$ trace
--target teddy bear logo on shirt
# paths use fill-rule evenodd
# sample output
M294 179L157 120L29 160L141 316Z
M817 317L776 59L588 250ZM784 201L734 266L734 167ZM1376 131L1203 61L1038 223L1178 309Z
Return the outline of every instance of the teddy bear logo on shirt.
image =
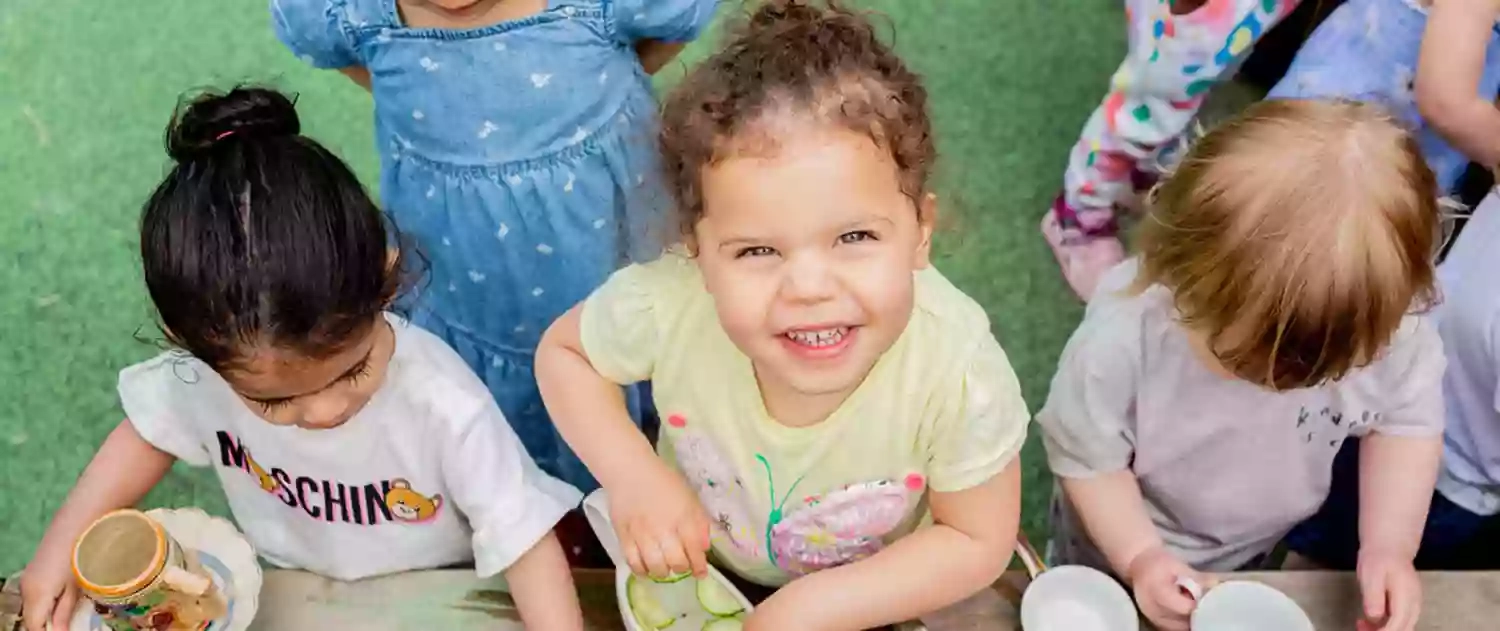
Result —
M391 480L390 487L385 496L385 502L391 513L396 519L411 523L420 523L428 521L436 517L443 504L443 497L439 494L430 498L411 489L409 482L404 479Z
M270 474L265 471L250 455L247 450L245 456L246 463L257 480L260 488L269 493L277 493L281 488L281 484Z

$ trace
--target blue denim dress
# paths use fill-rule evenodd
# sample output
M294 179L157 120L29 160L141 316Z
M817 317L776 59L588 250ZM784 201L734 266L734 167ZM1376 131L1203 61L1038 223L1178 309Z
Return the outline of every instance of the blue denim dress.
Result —
M1418 142L1443 191L1451 191L1471 161L1423 121L1416 106L1413 87L1421 42L1426 25L1426 14L1411 4L1410 0L1346 0L1318 27L1299 51L1285 76L1270 92L1267 98L1278 99L1344 98L1383 104L1415 130ZM1500 86L1500 39L1492 36L1487 48L1485 66L1476 93L1487 99L1494 99Z
M694 38L713 17L716 0L551 0L538 15L467 30L405 27L394 0L271 0L274 28L283 43L308 63L328 70L361 65L371 72L383 203L404 236L413 240L431 264L429 276L407 305L414 321L451 344L485 382L532 456L544 470L588 492L598 485L559 436L542 406L533 371L535 348L547 325L590 293L623 263L660 253L667 201L658 184L654 139L656 103L633 47L640 40L686 41ZM630 389L631 412L639 419L640 393Z

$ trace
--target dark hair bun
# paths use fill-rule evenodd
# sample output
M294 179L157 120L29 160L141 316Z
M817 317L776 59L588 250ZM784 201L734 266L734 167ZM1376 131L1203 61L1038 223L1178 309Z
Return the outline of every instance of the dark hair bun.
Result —
M201 93L184 104L180 104L166 132L166 148L169 155L178 162L189 161L210 151L220 142L258 138L296 135L300 133L300 123L295 107L295 99L273 89L239 86L225 93L211 91Z

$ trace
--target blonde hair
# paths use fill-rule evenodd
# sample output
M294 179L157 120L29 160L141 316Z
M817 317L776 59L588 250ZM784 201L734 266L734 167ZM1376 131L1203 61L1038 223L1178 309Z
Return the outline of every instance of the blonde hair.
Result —
M1245 380L1277 390L1312 386L1339 378L1375 360L1399 328L1405 315L1435 302L1434 257L1441 227L1435 179L1412 136L1379 106L1343 101L1277 101L1259 102L1199 139L1173 174L1152 192L1148 214L1137 233L1141 267L1137 290L1158 283L1170 289L1183 325L1206 337L1208 348L1228 371Z

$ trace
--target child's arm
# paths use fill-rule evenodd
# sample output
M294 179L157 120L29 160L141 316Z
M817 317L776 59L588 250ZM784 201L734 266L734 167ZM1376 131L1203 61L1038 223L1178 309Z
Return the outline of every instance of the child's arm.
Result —
M555 534L549 533L504 572L509 589L521 614L523 625L530 629L582 630L584 626L578 599L567 558Z
M1495 106L1495 94L1479 94L1478 89L1486 62L1486 53L1500 9L1498 0L1437 0L1430 11L1422 42L1415 87L1417 104L1422 117L1469 158L1488 167L1500 166L1500 110Z
M1131 588L1142 611L1154 624L1163 629L1184 628L1194 604L1175 587L1178 578L1190 578L1205 586L1214 584L1213 577L1199 572L1172 556L1165 548L1156 528L1146 512L1138 480L1130 470L1123 470L1087 478L1058 477L1066 500L1070 503L1092 542L1106 558L1112 570Z
M371 91L371 77L368 69L362 66L349 66L338 70L355 83L367 91Z
M1393 630L1411 629L1417 620L1421 603L1421 587L1412 564L1420 545L1442 454L1442 436L1403 436L1372 433L1360 442L1360 509L1359 524L1360 548L1357 571L1363 598L1365 618L1371 621L1388 620L1381 628Z
M1021 493L1019 460L1014 460L999 474L977 487L951 493L931 493L930 500L934 524L903 538L872 557L852 564L819 572L795 580L759 606L747 622L746 628L757 631L792 629L840 631L871 628L911 620L961 600L991 585L1007 567L1016 543Z
M635 49L642 66L648 74L654 75L667 64L677 57L686 46L685 42L670 42L655 40L643 40L636 43Z
M1442 342L1431 319L1419 316L1408 318L1383 359L1371 368L1383 377L1380 390L1387 397L1370 427L1360 428L1359 541L1357 576L1363 598L1365 619L1386 631L1408 631L1415 626L1421 605L1421 587L1414 567L1441 460L1444 411L1442 379L1447 367Z
M584 349L582 324L584 306L577 306L556 321L543 337L535 358L535 373L548 412L569 445L610 494L610 510L625 555L634 572L659 577L689 571L700 577L706 575L709 522L705 511L683 478L658 458L644 434L634 425L627 411L619 381L605 378ZM622 343L618 331L611 343ZM651 314L636 314L636 318L649 318Z
M112 510L133 506L164 477L175 461L173 456L155 447L144 439L128 419L120 423L104 442L54 517L33 558L26 568L21 581L26 631L42 631L49 622L56 629L68 629L77 595L71 573L71 556L74 542L95 519Z

